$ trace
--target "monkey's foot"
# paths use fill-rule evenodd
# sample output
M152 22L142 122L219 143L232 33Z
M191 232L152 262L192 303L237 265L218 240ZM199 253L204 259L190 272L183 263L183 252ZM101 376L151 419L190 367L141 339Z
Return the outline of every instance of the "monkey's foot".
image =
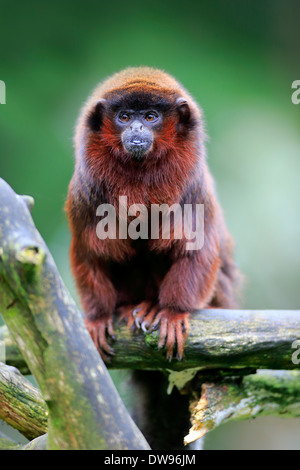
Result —
M153 304L149 301L144 301L139 304L135 306L133 305L129 305L123 306L118 309L120 316L120 320L126 320L128 327L133 329L137 328L141 328L145 331L147 331L147 324L149 327L150 323L145 322L146 318L150 318L150 314L153 310L153 319L157 311L157 307L155 308Z
M167 360L172 361L173 353L176 343L177 347L176 359L180 360L182 359L184 350L185 342L188 335L189 323L189 312L182 313L169 308L166 308L159 311L151 325L151 331L159 327L160 333L158 347L160 349L165 346L167 350Z
M186 338L187 338L189 326L189 312L182 313L169 308L159 310L159 306L151 304L151 302L145 301L140 304L133 310L132 315L136 327L142 328L145 332L160 328L160 333L158 345L159 349L166 346L167 352L167 360L172 361L173 353L176 343L177 349L176 359L181 360L183 356L184 347Z
M172 359L175 346L177 346L176 359L182 360L185 342L188 334L190 313L186 312L182 313L173 309L167 308L160 310L158 306L149 301L144 301L136 306L129 305L120 307L119 311L121 318L126 320L129 327L133 329L136 328L141 328L145 333L160 328L158 347L160 349L165 346L167 350L167 358L170 362Z
M108 344L107 339L109 337L113 340L115 340L115 333L113 327L112 318L100 318L102 319L93 320L85 319L85 324L95 345L99 352L102 358L105 362L109 362L110 356L114 355L114 351L112 347Z
M135 307L134 305L125 305L123 306L122 306L117 309L117 313L119 314L121 323L123 321L125 321L126 322L128 327L131 328L135 327L134 326L134 318L132 314L133 311Z
M142 302L133 309L132 315L134 319L134 323L137 328L142 328L143 332L147 332L155 317L158 310L158 306L153 304L149 301L145 301L143 302Z

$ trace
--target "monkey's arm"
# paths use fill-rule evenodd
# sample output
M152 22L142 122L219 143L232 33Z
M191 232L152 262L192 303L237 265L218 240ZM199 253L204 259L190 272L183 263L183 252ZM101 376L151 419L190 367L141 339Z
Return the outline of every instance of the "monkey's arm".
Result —
M168 359L172 358L174 348L177 344L177 358L181 359L183 354L185 340L189 324L189 316L193 310L205 308L210 304L215 292L221 263L220 254L220 213L210 185L203 182L201 186L195 184L195 190L190 189L184 199L184 204L193 204L193 224L196 219L196 204L204 204L204 221L204 225L198 226L199 222L203 225L203 221L199 220L196 224L197 236L202 228L204 232L203 246L188 251L187 238L173 239L168 254L172 263L168 271L165 275L159 287L158 304L155 312L153 308L145 314L143 320L135 320L145 329L160 327L159 347L166 345ZM199 188L205 189L204 195Z
M177 347L177 358L182 360L185 340L188 332L190 311L207 307L214 293L220 264L218 242L214 229L207 227L204 246L200 250L189 252L180 249L181 255L178 255L179 244L185 241L175 241L177 246L173 248L173 263L162 281L159 291L158 305L153 305L149 302L143 302L133 310L135 324L145 330L154 329L159 326L160 330L160 337L158 345L160 348L166 345L168 360L172 359L175 343Z
M107 340L107 336L115 337L112 325L112 317L116 303L116 291L110 279L103 251L108 248L105 243L98 239L96 232L96 213L97 205L101 203L102 199L94 194L91 183L76 171L71 181L65 209L68 215L71 234L70 260L72 270L80 296L81 303L86 317L85 322L95 344L104 358L106 353L112 355L113 351Z
M113 350L107 341L107 335L114 338L114 332L112 324L112 318L116 303L116 291L110 279L105 263L95 255L94 259L87 256L83 256L84 251L80 247L77 242L76 237L73 237L71 244L71 263L72 269L80 295L82 305L86 318L85 322L87 327L96 346L99 350L102 356L106 359L105 353L110 355L113 354Z
M161 284L159 294L159 305L163 308L168 307L183 311L189 311L206 307L212 297L216 285L217 275L220 265L220 229L222 220L219 208L213 192L211 179L209 174L204 173L206 177L200 182L196 181L190 188L183 198L183 213L187 205L193 209L191 218L184 218L184 236L179 239L173 239L169 256L173 262ZM201 203L203 207L203 212L198 210ZM193 236L197 243L190 243ZM204 238L200 236L203 230ZM203 242L198 244L198 238ZM195 232L191 231L194 225Z
M153 324L153 328L160 323L160 333L159 348L166 344L167 352L167 357L171 359L175 343L177 343L177 358L181 359L183 354L185 339L189 324L189 315L192 310L203 308L207 306L214 292L219 266L219 257L216 248L208 247L204 246L201 250L177 259L172 265L162 282L159 293L159 312Z
M188 238L174 239L167 241L160 239L154 245L155 249L166 253L172 264L160 283L158 295L158 304L153 306L150 302L143 302L133 310L135 324L146 330L155 328L159 325L160 331L159 347L166 345L168 360L172 358L175 345L177 345L177 358L181 360L183 353L185 340L189 324L190 311L207 307L214 295L221 263L220 257L219 234L220 216L212 194L207 192L205 199L199 192L198 187L195 192L190 191L184 203L192 203L194 211L199 200L204 204L204 226L195 229L204 228L204 243L201 249L187 250ZM195 212L192 219L195 220Z
M182 359L186 334L189 323L189 316L191 311L207 307L213 296L215 291L220 264L220 254L218 226L220 222L216 204L210 188L204 195L199 191L200 186L196 186L196 190L188 192L185 203L192 203L195 211L195 203L204 203L204 239L202 248L187 250L187 239L173 240L170 256L173 262L169 270L162 281L159 291L159 312L153 323L153 328L160 322L160 335L159 346L167 345L167 357L171 359L175 343L177 343L177 358ZM201 229L196 226L196 230Z

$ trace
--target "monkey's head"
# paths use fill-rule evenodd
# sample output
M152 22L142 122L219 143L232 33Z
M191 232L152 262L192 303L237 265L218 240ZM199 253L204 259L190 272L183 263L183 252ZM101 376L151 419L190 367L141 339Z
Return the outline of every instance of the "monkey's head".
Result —
M199 109L190 96L176 80L167 74L159 70L145 67L128 68L111 77L97 88L83 109L77 130L77 148L88 148L90 153L96 158L108 155L112 158L126 162L132 161L140 164L146 161L159 159L171 151L186 146L188 141L195 140L195 131L200 125L200 116ZM188 136L194 132L193 138Z

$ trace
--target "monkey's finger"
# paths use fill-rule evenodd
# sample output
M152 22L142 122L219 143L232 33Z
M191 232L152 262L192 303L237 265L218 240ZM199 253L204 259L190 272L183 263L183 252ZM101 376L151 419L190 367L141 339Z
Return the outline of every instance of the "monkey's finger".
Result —
M114 351L112 347L108 344L106 336L106 323L102 322L98 324L97 338L99 347L101 350L110 355L114 355Z
M135 321L134 320L135 326L139 329L141 326L142 318L140 316L136 316Z
M161 321L162 317L161 313L158 313L155 318L156 319L152 322L151 326L150 331L153 331L157 329L158 328Z
M103 361L107 364L111 362L111 356L108 355L104 353L104 351L100 349L98 349L100 355Z
M184 348L185 341L185 337L186 335L183 329L184 327L181 322L179 323L177 322L175 327L176 331L176 332L177 352L176 357L178 360L182 360Z
M152 305L150 301L143 301L135 308L133 312L133 316L135 317L135 325L137 328L141 328L142 323L149 310L150 310Z
M108 334L112 339L114 342L116 339L115 331L114 331L112 319L109 319L107 323L107 332Z
M177 323L174 323L172 322L168 324L167 337L166 343L167 353L166 355L169 362L172 360L174 347L175 345L175 341L177 329Z
M160 321L160 334L158 344L158 349L162 349L165 344L166 339L168 331L168 322L167 318L162 317Z
M141 309L141 308L142 307L133 309L133 310L132 314L134 318Z
M100 351L101 352L103 352L109 354L109 356L114 356L115 354L114 349L106 342L108 341L105 341L100 344L99 343Z
M182 331L186 337L188 336L189 326L190 325L189 320L190 314L188 312L183 314L183 318L181 324L182 322Z
M124 321L126 322L128 327L131 328L133 327L134 319L132 312L134 308L134 306L132 305L127 305L119 307L117 311L120 316L120 322Z
M141 326L144 332L148 332L150 327L151 326L156 315L158 310L158 308L157 306L153 306L147 315L144 319ZM151 329L152 331L152 328Z

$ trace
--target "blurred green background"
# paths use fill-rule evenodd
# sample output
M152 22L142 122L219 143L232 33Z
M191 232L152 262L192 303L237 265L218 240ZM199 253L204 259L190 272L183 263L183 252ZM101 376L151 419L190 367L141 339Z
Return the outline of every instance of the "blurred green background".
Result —
M235 238L237 261L247 280L244 301L244 308L291 309L300 308L300 252L299 248L300 230L300 107L291 103L291 83L300 77L300 36L299 27L300 5L298 1L265 0L165 1L140 2L77 0L54 1L29 0L25 2L0 0L0 79L6 82L6 105L0 105L0 174L18 193L31 195L35 198L34 221L51 250L68 288L76 295L70 273L68 259L69 235L63 207L73 167L72 143L74 124L81 106L95 85L105 77L127 66L148 65L161 68L172 74L188 89L203 108L207 122L209 164L215 177L228 225ZM227 425L210 434L205 443L206 449L271 448L300 448L299 436L300 424L298 420L281 420L270 418L251 422Z

